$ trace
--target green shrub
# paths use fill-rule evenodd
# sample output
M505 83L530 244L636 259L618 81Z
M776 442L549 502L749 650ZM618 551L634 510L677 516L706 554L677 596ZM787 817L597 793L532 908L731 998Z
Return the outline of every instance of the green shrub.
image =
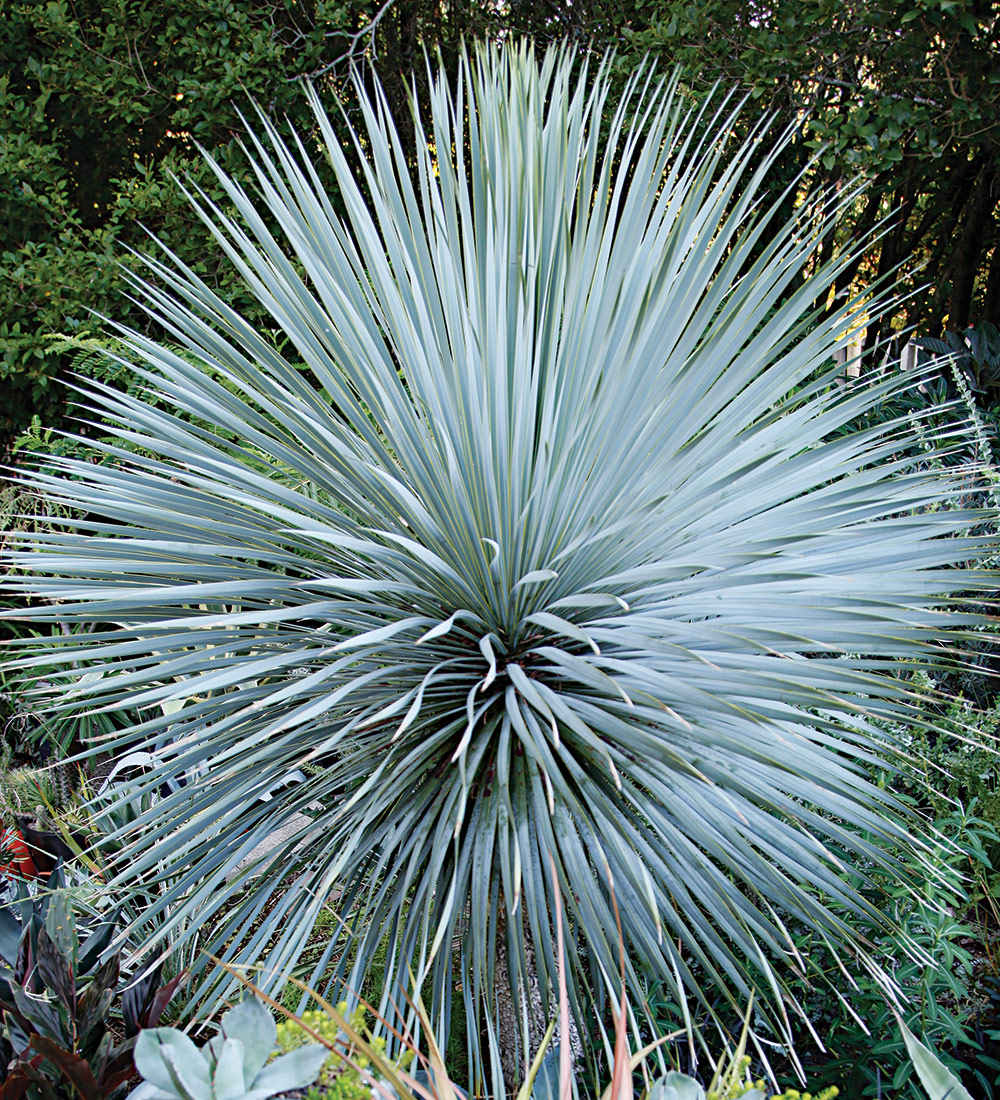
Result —
M176 184L178 177L225 204L225 196L196 147L206 147L227 170L248 184L253 177L239 147L255 103L304 133L310 116L298 80L309 73L356 111L348 75L353 60L369 58L392 90L393 109L406 120L406 90L414 76L423 80L421 43L453 53L462 37L503 21L492 5L473 5L444 18L434 0L386 5L367 0L346 4L324 0L195 0L181 5L118 0L28 0L4 5L0 28L0 301L0 458L10 440L38 414L47 427L61 423L71 400L63 382L71 359L54 334L83 339L111 336L98 313L163 337L163 328L120 292L120 264L139 270L128 249L145 247L152 231L228 302L267 328L268 321ZM317 165L336 202L336 189L325 165Z
M847 910L842 913L859 936L870 937L901 991L901 1016L922 1041L932 1043L943 1061L955 1073L977 1081L976 1090L983 1098L995 1097L994 1074L978 1064L980 1049L975 1036L975 990L971 946L981 941L981 930L966 922L968 890L976 886L975 872L990 869L987 847L1000 840L996 829L983 819L953 811L933 823L940 840L922 859L899 852L914 877L922 878L922 886L915 891L910 883L883 879L875 867L867 881L856 879L858 887L872 899L889 897L888 914L897 932L889 937ZM876 975L854 972L857 989L846 989L842 974L831 964L826 975L828 985L816 984L802 996L810 1019L826 1047L826 1054L814 1049L805 1033L800 1036L799 1055L808 1061L810 1085L815 1089L837 1083L850 1098L877 1097L883 1089L899 1100L922 1100L924 1096L895 1023L897 1018ZM810 935L799 938L798 947L810 960L822 957L823 945Z
M940 713L929 715L933 726L914 728L912 732L913 771L926 784L913 793L936 814L947 814L959 805L974 809L975 815L1000 832L1000 698L986 708L979 708L961 695L947 704Z
M352 1065L334 1050L330 1052L317 1081L307 1092L307 1100L369 1100L372 1094L372 1086L359 1071L374 1070L371 1061L365 1054L354 1051L349 1055ZM300 1024L299 1021L331 1044L339 1042L342 1051L347 1052L349 1046L336 1022L320 1008L303 1011L298 1018L284 1019L278 1023L278 1052L287 1052L313 1040ZM345 1001L336 1006L357 1032L368 1033L366 1011L359 1007L352 1012ZM386 1039L381 1036L368 1034L368 1039L379 1056L386 1056ZM405 1053L396 1064L403 1068L410 1066L412 1054Z
M974 1084L977 1095L994 1098L996 1070L984 1055L977 1037L977 1017L984 993L972 948L984 940L969 901L979 882L977 874L990 872L989 847L999 839L995 828L983 819L953 810L933 823L940 840L921 855L895 848L889 854L900 861L897 874L889 874L875 865L864 867L849 881L873 904L884 906L888 928L879 929L849 906L835 909L856 935L869 941L899 989L901 1017L923 1041L932 1043L948 1067ZM845 961L812 933L789 928L806 967L805 976L791 988L804 1007L811 1027L797 1026L794 1044L813 1093L836 1086L850 1100L888 1094L897 1100L925 1100L879 974L850 966L850 979L840 967ZM684 1026L677 1004L662 987L651 987L650 1003L657 1012L652 1034L665 1034ZM784 1062L782 1048L764 1047L780 1080L793 1089L794 1073ZM731 1034L738 1032L739 1020L720 1001L716 1004ZM707 1038L713 1031L711 1018L700 1018L700 1032Z

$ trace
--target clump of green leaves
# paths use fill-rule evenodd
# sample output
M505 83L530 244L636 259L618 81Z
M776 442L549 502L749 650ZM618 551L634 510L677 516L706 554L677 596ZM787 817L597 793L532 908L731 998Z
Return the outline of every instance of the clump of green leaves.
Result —
M968 888L975 886L975 870L989 867L986 845L998 841L997 832L981 818L955 811L934 821L938 841L920 857L898 853L912 874L923 877L920 888L883 880L873 867L870 882L855 881L870 897L889 897L885 907L897 931L890 937L844 911L859 934L872 936L881 955L891 961L893 976L901 992L903 1019L922 1040L934 1043L947 1066L958 1074L974 1074L984 1097L994 1097L993 1081L977 1069L978 1048L970 1006L973 992L973 957L969 947L982 937L964 914ZM836 992L837 972L831 964L826 987L818 983L806 998L810 1018L826 1046L826 1053L807 1053L809 1042L804 1036L800 1055L810 1060L810 1083L824 1087L836 1081L852 1097L876 1097L889 1084L894 1097L920 1100L923 1095L902 1037L895 1026L897 1017L878 982L865 974L855 975L857 988L841 997ZM820 957L821 946L807 935L797 944L807 957Z
M884 905L889 931L879 929L845 906L836 910L860 935L870 938L881 957L886 959L900 994L900 1013L910 1028L926 1042L933 1042L945 1064L955 1073L976 1079L978 1093L987 1099L996 1095L989 1066L981 1054L975 1014L983 996L972 947L984 939L968 903L981 874L990 871L989 846L997 841L997 832L983 819L953 809L933 822L937 841L919 854L892 848L886 853L899 860L896 878L873 866L858 867L850 882L870 900ZM813 1028L797 1032L795 1049L814 1096L836 1086L851 1100L889 1094L897 1100L924 1100L905 1042L896 1027L897 1015L878 980L869 973L854 971L852 987L846 989L840 963L813 933L793 930L797 949L813 968L808 980L795 985ZM683 1025L676 1004L657 987L651 987L649 1001L658 1014L654 1032L667 1033ZM783 1085L800 1072L774 1059L771 1070ZM787 1096L797 1099L798 1093L790 1086ZM815 1043L814 1033L822 1039L823 1049ZM703 1033L710 1027L707 1018L702 1021Z
M754 1100L833 1100L842 1093L837 1085L826 1086L815 1092L790 1087L777 1094L770 1092L763 1080L752 1082L745 1078L750 1056L733 1060L729 1068L731 1072L705 1089L692 1077L676 1072L669 1073L653 1082L647 1093L647 1100ZM970 1095L955 1076L927 1044L919 1041L901 1020L897 1020L900 1043L904 1051L907 1070L914 1072L914 1094L920 1100L970 1100ZM852 1100L859 1094L848 1090L845 1096ZM884 1095L880 1087L878 1097Z
M991 321L984 321L960 331L947 331L942 339L927 337L918 338L917 344L924 352L950 361L964 376L973 393L984 399L987 407L995 405L1000 398L1000 332Z
M316 1082L307 1093L308 1100L367 1100L372 1091L362 1072L371 1069L371 1061L367 1055L357 1052L348 1054L348 1048L344 1046L343 1033L334 1018L320 1009L308 1009L299 1016L285 1019L277 1024L277 1048L279 1052L287 1052L299 1048L312 1040L302 1025L328 1042L332 1049L339 1040L342 1050L330 1049ZM386 1042L384 1037L369 1034L365 1009L359 1006L352 1013L345 1000L337 1006L338 1012L347 1018L355 1031L368 1034L368 1040L379 1056L385 1056ZM413 1055L406 1051L398 1064L402 1067L408 1065Z
M996 830L1000 830L1000 715L1000 698L982 709L962 695L949 702L934 720L933 726L913 729L914 771L926 783L920 796L938 816L953 811L958 803L970 809L975 802L975 814Z

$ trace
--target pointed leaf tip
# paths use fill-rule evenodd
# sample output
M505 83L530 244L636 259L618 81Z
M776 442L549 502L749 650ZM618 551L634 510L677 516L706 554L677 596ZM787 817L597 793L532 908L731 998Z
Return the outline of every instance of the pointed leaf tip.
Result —
M559 574L555 570L547 569L540 569L531 571L524 575L514 584L513 588L516 589L524 585L544 583L553 580L558 579Z

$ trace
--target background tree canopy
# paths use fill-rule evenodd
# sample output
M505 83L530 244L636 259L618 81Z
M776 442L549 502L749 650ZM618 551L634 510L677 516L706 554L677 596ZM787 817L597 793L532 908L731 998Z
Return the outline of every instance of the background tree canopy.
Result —
M656 0L518 0L491 6L472 1L183 0L162 6L117 0L0 0L0 250L5 278L0 289L0 434L7 442L37 414L47 424L58 424L68 405L67 391L54 381L70 362L71 350L54 333L82 340L101 336L101 311L142 327L150 324L121 294L116 262L126 247L146 249L150 230L242 310L253 310L171 176L192 180L223 201L196 147L205 146L229 173L246 172L238 142L252 101L300 131L309 125L298 77L310 76L351 112L350 60L368 58L386 87L395 119L407 132L406 86L423 78L423 50L440 50L445 67L454 68L461 39L526 33L543 42L567 38L599 52L615 47L623 76L648 52L664 66L682 65L689 94L701 97L716 83L739 88L798 131L773 178L792 182L818 152L808 180L835 188L862 173L873 182L830 247L868 232L893 211L898 212L861 262L843 274L838 291L869 283L903 265L915 295L867 337L867 346L909 325L928 336L1000 315L1000 71L995 64L1000 16L988 0Z

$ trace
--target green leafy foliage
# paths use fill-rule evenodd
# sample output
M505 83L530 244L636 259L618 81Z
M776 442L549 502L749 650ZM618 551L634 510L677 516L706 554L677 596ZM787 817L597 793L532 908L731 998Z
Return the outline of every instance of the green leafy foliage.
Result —
M129 1095L136 1100L264 1100L274 1095L305 1087L315 1080L327 1056L327 1048L318 1044L299 1045L269 1062L277 1040L275 1021L259 1001L250 996L226 1012L220 1021L219 1034L199 1049L185 1033L172 1028L152 1028L141 1032L135 1047L135 1065L145 1082Z
M985 709L975 707L970 701L961 696L948 702L934 718L933 727L916 727L912 732L915 775L927 785L920 790L921 797L939 816L953 811L956 803L966 807L996 832L1000 832L1000 755L997 748L1000 729L1000 700ZM993 857L999 850L987 835L985 857L979 861L981 872L992 878Z
M880 956L892 960L893 976L902 996L897 1010L888 1001L876 976L855 975L856 988L845 990L841 973L831 960L826 988L814 979L813 992L804 997L812 1026L816 1028L825 1050L811 1050L807 1036L801 1035L796 1049L807 1064L810 1084L814 1089L837 1084L849 1097L876 1097L888 1089L891 1096L922 1100L923 1094L902 1038L893 1022L901 1016L924 1042L932 1042L953 1072L977 1079L977 1093L985 1098L995 1096L993 1073L980 1071L972 1008L974 980L971 947L981 940L981 931L966 921L967 891L975 886L978 872L988 871L990 864L986 847L997 842L998 834L990 824L970 814L952 812L935 820L936 843L922 854L898 854L911 865L908 886L894 880L878 883L878 872L857 884L870 898L884 897L895 931L888 937L844 911L858 935L873 935ZM798 941L804 957L814 960L822 957L823 947L813 936ZM915 890L914 879L923 883Z
M910 1031L901 1020L899 1026L909 1056L929 1100L972 1100L971 1096L961 1083L926 1044L920 1042Z
M714 72L697 72L696 65L710 57L718 63L715 71L748 88L762 106L783 110L796 101L806 112L803 129L813 147L824 152L829 164L877 174L897 166L916 151L935 159L997 125L998 82L988 60L995 36L994 14L967 0L916 0L908 5L872 0L851 6L818 0L807 9L784 0L749 11L727 0L711 0L697 7L674 0L651 0L641 6L650 26L631 35L633 43L660 48L691 68L692 78L707 83L715 79ZM950 51L963 50L963 71L954 81L949 72ZM900 35L901 22L909 29Z
M114 292L123 243L140 244L143 224L161 231L210 278L212 257L196 251L206 243L169 178L201 169L192 143L199 140L231 158L237 155L232 133L240 124L232 102L246 91L277 107L295 102L294 76L315 66L324 35L313 24L312 35L296 41L296 15L282 4L236 5L219 1L178 7L61 1L8 5L0 29L0 109L6 140L0 144L0 191L7 197L0 251L5 272L2 315L11 319L0 327L0 377L10 398L1 415L7 428L24 425L35 410L48 422L58 419L68 397L52 377L66 363L53 332L86 339L100 332L100 322L90 311L129 313L129 305Z
M70 359L56 334L84 340L100 336L104 325L94 313L111 314L162 336L162 329L118 292L118 264L135 265L126 249L143 247L151 230L235 307L250 315L258 308L174 183L175 176L206 188L219 202L224 198L195 145L206 146L227 169L248 180L238 141L246 136L244 117L255 101L304 132L309 118L297 78L312 74L336 94L352 95L345 78L353 61L370 55L389 84L401 118L405 113L405 92L425 45L447 49L496 20L489 5L444 17L435 2L383 5L373 0L242 0L196 0L180 5L142 3L130 0L26 0L5 4L0 25L0 260L5 276L0 288L0 379L5 399L0 412L0 449L37 414L47 426L60 423L71 397L62 384Z
M983 994L973 952L982 945L984 934L971 903L982 875L991 873L988 849L997 841L996 829L980 818L953 810L935 821L938 843L922 856L897 852L910 871L882 882L877 871L854 881L873 902L878 899L891 917L893 933L880 933L846 908L840 911L858 935L874 937L875 951L889 962L901 996L897 1008L887 1001L884 987L875 975L855 972L848 984L837 962L814 935L796 936L796 945L813 970L800 995L811 1025L796 1034L795 1049L814 1094L833 1087L852 1100L889 1095L910 1100L923 1100L923 1090L895 1021L900 1018L925 1042L933 1044L951 1072L974 1084L976 1095L986 1099L996 1095L995 1071L984 1055L976 1020ZM653 1033L668 1033L679 1026L677 1007L654 990L651 1000L660 1006ZM783 1070L779 1059L770 1067L780 1080L787 1081L794 1071ZM828 960L821 974L814 969L822 959ZM899 885L902 877L910 877L910 885Z
M315 1084L307 1091L306 1100L368 1100L372 1092L370 1074L375 1071L368 1056L355 1050L344 1039L343 1033L336 1021L328 1014L320 1009L308 1009L299 1016L281 1020L277 1025L277 1048L280 1053L297 1049L310 1041L310 1034L318 1034L330 1047ZM368 1032L365 1009L358 1007L352 1013L346 1001L337 1006L339 1012L349 1020L352 1027L357 1033L366 1033L378 1057L386 1057L386 1038ZM402 1068L410 1063L412 1056L408 1052L397 1064Z
M672 1071L654 1081L645 1095L648 1100L750 1100L832 1100L841 1094L836 1085L824 1088L817 1092L802 1092L791 1087L778 1094L772 1093L761 1082L721 1094L712 1091L706 1092L695 1078ZM923 1087L919 1100L971 1100L970 1095L957 1079L926 1045L921 1043L901 1022L899 1028L904 1039L906 1049Z
M994 552L993 506L963 507L969 472L903 458L914 434L908 421L837 435L901 381L845 390L810 380L878 306L859 299L830 316L825 300L851 257L816 263L821 240L854 196L849 189L787 219L766 172L791 135L731 144L734 122L724 108L697 131L674 85L635 78L602 130L611 83L577 72L575 57L513 47L464 62L459 83L440 74L415 120L415 178L381 92L360 86L351 160L314 93L314 126L336 179L343 220L307 157L264 121L253 151L258 197L209 164L225 208L200 207L257 305L246 318L176 258L150 259L134 290L191 354L122 332L143 367L144 395L91 386L87 399L119 443L101 449L102 465L67 457L25 479L65 511L58 532L29 536L10 557L29 620L73 623L59 705L147 708L112 747L143 747L155 758L135 793L171 791L137 819L111 863L111 888L158 897L132 930L153 945L197 938L228 964L268 959L269 983L295 963L321 910L336 899L343 923L312 971L349 998L382 951L387 999L412 967L442 1039L460 980L473 1078L499 1074L496 1041L479 1043L503 983L519 998L531 945L544 1011L554 988L556 931L572 938L567 998L580 1020L613 989L622 934L631 961L622 978L643 1014L641 974L653 974L709 1012L716 993L739 1005L756 989L766 1026L787 1033L773 994L792 997L787 922L879 970L838 910L888 935L892 919L842 869L900 870L887 843L912 844L906 808L865 769L905 748L876 722L903 721L916 705L896 662L935 667L982 617L973 601L996 577L968 564ZM234 873L264 838L291 822L277 850ZM504 927L509 965L497 974L497 928ZM290 771L315 763L302 784L277 788Z
M1000 332L995 325L989 322L983 322L959 332L945 332L944 339L922 338L917 341L919 347L926 353L941 358L963 373L973 394L990 409L1000 401Z

